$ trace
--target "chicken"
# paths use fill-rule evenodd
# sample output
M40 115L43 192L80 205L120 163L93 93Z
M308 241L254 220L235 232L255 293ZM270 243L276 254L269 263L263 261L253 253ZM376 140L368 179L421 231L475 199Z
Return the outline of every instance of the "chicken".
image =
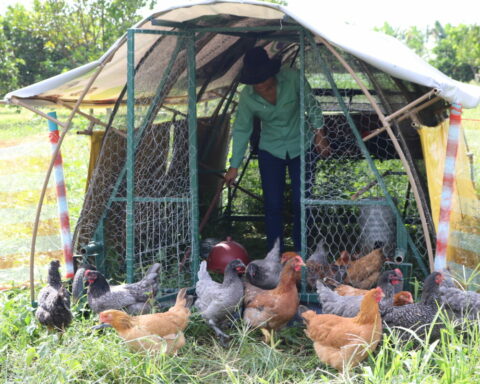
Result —
M113 327L119 335L133 351L153 351L170 354L175 354L185 343L183 331L188 325L190 313L186 300L186 288L181 288L178 293L175 305L166 312L149 314L136 316L131 316L122 311L116 310L108 310L104 311L99 314L99 319L102 325L95 328L102 328L106 326Z
M305 334L313 341L315 351L319 359L323 362L342 372L346 369L356 366L368 356L368 353L374 351L381 340L382 334L382 323L378 304L383 296L382 288L378 287L371 290L365 295L361 297L362 299L359 313L355 317L351 318L342 317L330 314L317 314L310 310L306 311L301 314L306 324Z
M273 342L274 331L279 329L285 325L296 313L298 308L299 302L298 292L296 284L296 273L305 265L300 255L287 261L283 267L281 272L279 285L274 289L262 291L244 303L245 307L243 317L246 323L250 326L260 328L265 338L265 343Z
M348 284L361 289L369 289L376 283L381 273L382 267L386 259L385 258L381 248L379 248L356 260L354 260L348 264L344 283Z
M243 279L244 291L244 301L249 302L257 295L262 292L266 291L266 290L258 287L249 283L246 279ZM289 260L299 255L295 252L284 252L281 258L281 262L282 266ZM302 274L300 268L295 274L296 284L297 282L297 289L301 280Z
M319 280L317 283L317 291L322 308L322 313L329 314L333 314L345 317L353 317L357 315L360 309L361 303L363 296L341 296L336 292L325 286L323 282ZM398 281L402 281L403 275L399 269L384 271L377 282L377 286L382 288L384 293L384 297L380 303L380 308L382 310L393 305L393 297L397 289Z
M349 261L349 257L348 253L342 253L338 259L333 264L329 264L324 242L322 239L317 245L315 250L306 261L307 271L307 282L310 287L314 288L318 279L322 280L329 285L333 285L343 280L347 267Z
M60 263L57 259L50 262L48 272L47 285L40 290L37 301L39 303L35 313L37 320L43 325L47 326L50 330L53 329L63 331L72 322L72 314L70 310L70 295L69 293L62 284L59 271Z
M263 289L272 289L278 286L280 274L282 267L280 257L281 256L280 249L280 239L277 239L273 247L264 259L256 260L251 261L247 266L245 274L249 282L254 285Z
M414 303L412 294L408 291L400 291L394 295L393 302L393 306L400 306Z
M335 287L335 292L342 296L363 296L369 291L364 289L355 288L349 285L342 284ZM400 292L403 286L403 274L400 269L396 269L393 271L389 271L391 274L391 278L390 283L394 288L394 295Z
M139 282L114 286L110 286L105 278L99 271L85 270L84 278L88 283L87 297L90 308L96 313L111 309L125 310L129 314L135 315L140 314L151 313L152 307L149 301L155 298L158 291L158 272L161 264L157 263L151 266L143 278Z
M453 313L454 317L460 320L466 319L473 320L477 319L480 312L480 294L473 291L466 291L460 288L456 287L450 277L447 277L439 287L441 302L449 312Z
M232 314L242 302L244 291L243 284L238 274L245 272L245 265L241 260L237 259L232 261L225 267L224 274L224 278L221 284L212 280L207 270L207 261L201 262L196 285L196 291L197 299L194 306L199 310L202 317L215 332L220 341L223 346L227 346L230 337L221 330L228 321L228 316Z
M382 312L384 326L390 328L397 328L401 339L405 341L411 337L411 333L400 328L408 329L416 333L418 337L425 338L431 332L429 340L432 341L440 338L440 331L443 326L438 322L435 323L435 318L439 310L440 298L439 286L443 280L443 274L438 272L433 272L425 279L421 298L419 303L412 304L401 306L385 308Z

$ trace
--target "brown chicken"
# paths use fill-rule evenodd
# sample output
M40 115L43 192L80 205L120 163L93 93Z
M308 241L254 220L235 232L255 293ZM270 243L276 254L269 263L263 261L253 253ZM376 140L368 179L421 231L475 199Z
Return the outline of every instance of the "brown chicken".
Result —
M285 325L296 313L298 308L299 302L298 292L296 284L296 273L305 265L301 257L298 255L286 262L282 269L278 286L274 289L261 291L245 300L244 303L245 307L243 317L247 324L253 327L259 327L264 335L265 341L273 346L273 341L274 331L279 329Z
M244 301L249 302L257 295L262 292L266 291L266 290L256 286L252 284L245 278L243 279L244 291ZM289 260L299 255L295 252L284 252L281 257L281 264L284 265ZM295 274L297 285L301 282L302 273L300 269Z
M382 322L378 304L383 296L382 288L378 287L369 291L364 297L362 301L360 311L356 317L352 318L347 318L329 314L317 314L309 309L301 314L304 319L307 327L305 331L306 335L313 341L315 351L320 360L340 371L356 366L368 356L368 353L375 350L382 336Z
M381 273L382 267L385 261L385 257L380 247L366 255L350 262L347 266L346 275L344 281L344 283L354 286L355 288L368 289L375 285Z
M135 316L131 316L122 311L116 310L109 310L101 312L99 315L100 322L103 323L100 327L111 326L118 332L119 336L123 338L131 349L135 351L157 351L169 354L175 354L185 343L185 339L182 331L185 329L188 324L190 312L186 305L186 288L182 288L178 293L175 305L166 312Z
M377 286L383 287L384 291L387 284L393 287L394 293L399 293L403 286L403 274L399 268L395 268L397 269L384 271L379 277L377 281ZM363 296L370 290L356 288L349 285L344 284L340 284L334 289L336 293L342 296Z
M409 304L413 304L414 302L412 294L408 291L401 291L394 295L393 304L393 306L401 306Z

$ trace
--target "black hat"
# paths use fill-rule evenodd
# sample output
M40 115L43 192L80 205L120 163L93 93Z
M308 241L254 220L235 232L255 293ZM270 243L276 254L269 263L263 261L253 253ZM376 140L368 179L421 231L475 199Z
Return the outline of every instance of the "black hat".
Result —
M240 73L239 81L242 83L251 85L260 83L277 74L281 65L281 61L278 59L270 59L263 47L255 47L248 50L245 54L243 61L243 67Z

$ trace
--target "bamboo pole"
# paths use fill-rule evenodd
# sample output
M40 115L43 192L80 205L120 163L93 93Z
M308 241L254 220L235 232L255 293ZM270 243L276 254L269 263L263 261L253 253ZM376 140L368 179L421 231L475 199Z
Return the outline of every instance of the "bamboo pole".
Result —
M360 87L376 112L384 126L404 166L419 210L419 214L426 242L428 257L429 258L430 270L433 271L434 262L432 245L422 202L420 195L411 170L407 160L392 130L388 121L373 97L363 83L350 66L338 52L332 47L330 43L323 38L319 37L320 40L325 46L339 61L357 83ZM429 92L433 95L436 91L435 89ZM395 113L390 115L391 120ZM427 94L421 97L427 98Z

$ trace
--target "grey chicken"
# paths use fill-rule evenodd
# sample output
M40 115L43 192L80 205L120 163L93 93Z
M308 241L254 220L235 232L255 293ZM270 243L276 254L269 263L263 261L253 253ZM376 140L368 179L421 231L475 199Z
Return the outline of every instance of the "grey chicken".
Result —
M135 315L151 313L152 307L149 301L155 298L158 291L158 274L160 267L160 263L155 263L149 269L141 281L134 283L114 286L110 286L106 279L99 271L91 270L86 270L83 277L88 284L87 295L89 306L96 314L109 309L125 310L128 314Z
M282 268L280 246L280 239L277 238L273 248L268 253L264 259L254 260L249 263L246 269L246 277L250 283L263 289L273 289L278 285Z
M245 272L245 265L241 260L237 259L232 261L225 267L224 274L224 278L222 283L217 283L212 279L207 270L207 261L201 262L196 285L196 291L197 299L194 305L199 311L202 317L215 332L224 347L228 344L229 337L222 329L228 321L228 316L232 314L242 301L244 292L243 284L238 274Z
M50 262L47 281L49 284L41 289L38 296L38 306L35 315L39 322L50 329L54 329L62 331L72 322L72 314L70 310L70 295L69 293L62 284L59 271L60 263L57 259Z
M322 306L322 314L333 314L344 317L355 317L360 310L361 302L364 296L341 296L336 292L325 286L321 280L317 280L317 292L319 297L319 301ZM403 276L400 269L386 270L381 274L376 286L383 288L384 296L379 304L380 310L382 311L389 307L393 306L393 298L395 293L400 290L402 284L398 284L398 281L403 281Z
M473 291L466 291L456 287L450 277L446 277L439 288L441 300L441 302L449 312L454 314L453 315L459 320L467 319L472 320L477 320L480 310L480 294Z
M435 319L440 308L440 294L439 287L444 278L443 274L439 272L433 272L425 279L421 298L419 302L398 307L389 307L381 311L384 327L387 326L392 329L397 327L401 340L407 341L411 336L411 332L399 329L399 327L414 331L420 338L424 338L430 334L429 341L434 341L440 337L440 331L443 326L438 320L435 323Z

